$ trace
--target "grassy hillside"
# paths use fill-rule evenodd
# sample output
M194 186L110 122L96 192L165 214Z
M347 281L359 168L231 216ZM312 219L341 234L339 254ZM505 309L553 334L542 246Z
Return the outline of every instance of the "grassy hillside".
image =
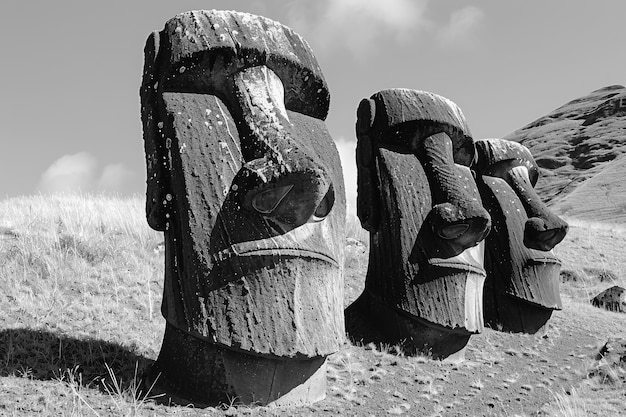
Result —
M554 202L552 208L557 213L577 219L593 222L626 225L626 155L621 155L620 157L606 165L598 174L583 182L570 193Z
M506 136L506 139L518 141L530 149L541 169L542 176L537 185L538 192L546 202L558 201L568 195L585 181L602 172L610 162L617 159L626 152L626 88L618 85L603 88L571 101L544 116Z
M555 252L563 259L567 282L563 285L564 311L555 314L547 337L508 334L490 330L472 338L466 352L466 361L460 364L440 363L425 357L406 357L399 346L349 345L329 358L327 399L312 406L291 410L229 405L201 410L160 405L148 398L135 396L137 378L157 356L165 323L159 312L163 268L162 235L149 229L143 217L143 200L90 196L39 196L0 200L0 362L0 416L62 415L69 416L99 416L314 415L536 415L618 415L626 411L622 380L606 377L619 372L593 359L608 337L626 337L626 315L603 311L589 306L588 297L615 283L625 284L626 260L618 249L626 246L626 231L612 227L591 227L585 222L573 222L572 231ZM367 262L367 236L351 218L346 246L345 304L350 304L362 291Z
M161 287L162 259L155 251L162 239L157 233L150 230L144 220L141 201L94 196L36 196L0 201L0 307L0 352L2 377L17 375L27 380L48 381L82 380L77 386L104 387L99 378L107 376L107 365L126 381L132 376L136 363L142 371L148 362L157 353L163 326L159 311ZM64 409L68 404L54 404L65 397L56 395L58 387L43 384L40 395L45 399L43 407L45 411L50 400L52 409ZM11 404L11 394L0 394L0 403Z

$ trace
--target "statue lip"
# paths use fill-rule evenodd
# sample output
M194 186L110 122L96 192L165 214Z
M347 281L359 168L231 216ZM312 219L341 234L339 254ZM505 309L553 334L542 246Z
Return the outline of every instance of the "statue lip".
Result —
M547 265L551 264L556 265L562 265L561 261L554 254L551 250L547 252L542 252L534 250L533 256L529 258L526 262L526 266L541 265Z
M334 255L336 246L328 236L327 231L321 223L308 223L283 235L235 243L214 254L213 259L218 263L234 257L252 257L256 256L273 257L307 258L321 260L337 268L342 268Z
M316 250L304 247L290 247L286 246L280 247L276 245L266 245L260 249L256 241L253 241L236 244L215 254L214 259L220 263L234 257L245 257L262 256L280 258L280 257L303 258L308 258L317 259L328 263L337 268L340 268L338 261L328 252Z
M448 258L432 258L428 260L428 264L432 267L447 268L475 273L483 275L487 275L484 268L484 260L485 242L481 241L480 243L465 250L456 256Z
M239 252L232 255L245 257L252 256L268 256L279 257L283 256L290 257L298 257L318 259L326 262L338 268L339 268L339 262L327 253L301 248L267 248L265 249L257 249Z

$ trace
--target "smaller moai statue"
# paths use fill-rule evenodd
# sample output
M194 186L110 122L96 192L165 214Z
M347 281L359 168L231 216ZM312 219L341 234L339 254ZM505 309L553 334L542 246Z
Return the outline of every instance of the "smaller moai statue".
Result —
M164 400L199 406L229 402L291 406L309 404L324 398L326 391L325 357L339 350L345 341L343 306L343 252L345 236L345 194L339 154L324 122L329 108L329 90L316 60L305 40L292 30L269 19L244 13L216 10L183 12L166 22L163 30L150 35L145 46L145 64L141 89L142 117L147 168L146 212L149 226L165 233L165 271L162 313L167 323L159 356L143 383L147 387L155 385L151 394L164 393Z
M432 93L406 89L382 90L361 102L357 111L357 144L358 190L357 213L362 225L370 234L369 262L364 292L346 310L346 327L353 340L368 342L404 343L409 350L426 351L436 358L461 359L470 335L481 331L483 327L482 298L485 273L483 265L484 238L490 230L490 217L482 206L477 188L469 168L475 154L474 144L468 127L460 108L448 99Z
M487 273L484 291L484 307L485 323L493 328L511 332L520 332L533 334L543 332L554 310L560 310L562 306L559 290L559 275L561 263L551 251L567 234L568 224L550 211L533 189L539 177L539 169L528 148L516 142L500 139L476 140L477 158L473 168L477 173L477 184L484 205L492 218L492 230L486 240L485 266Z

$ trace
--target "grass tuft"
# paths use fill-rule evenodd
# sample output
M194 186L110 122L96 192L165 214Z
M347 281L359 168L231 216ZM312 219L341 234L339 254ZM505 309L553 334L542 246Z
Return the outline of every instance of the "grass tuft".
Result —
M580 397L575 389L571 389L568 391L563 390L561 393L552 393L556 407L555 413L551 415L555 417L584 417L588 416L584 400Z

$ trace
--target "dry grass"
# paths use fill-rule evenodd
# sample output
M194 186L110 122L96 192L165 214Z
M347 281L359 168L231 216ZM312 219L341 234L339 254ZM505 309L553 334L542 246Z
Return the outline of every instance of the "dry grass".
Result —
M0 415L27 416L35 414L72 416L215 415L451 415L482 396L490 407L475 413L489 415L529 415L529 403L539 410L544 397L553 415L575 415L577 409L589 410L593 399L602 398L602 411L626 410L626 398L617 392L624 387L602 383L586 375L600 365L593 363L561 366L559 379L544 377L557 394L549 396L527 372L530 367L552 365L545 355L555 352L574 362L581 353L590 354L593 349L582 346L578 352L563 339L590 320L605 334L611 333L612 323L622 319L615 313L603 313L589 305L588 296L614 283L597 278L605 275L624 283L626 260L617 252L626 245L626 234L621 229L575 223L565 242L556 249L566 268L585 278L563 286L569 312L557 318L549 339L510 335L490 330L472 339L466 364L440 364L428 358L406 355L400 346L349 346L329 358L328 397L323 402L296 411L257 407L234 407L230 404L202 410L158 405L138 389L139 376L157 356L164 325L160 312L163 267L162 236L148 228L143 213L143 199L69 195L23 197L0 201L0 358ZM346 245L346 305L360 295L367 266L368 236L360 227L356 218L349 218ZM578 384L565 395L560 387ZM520 400L508 401L515 389Z
M367 259L369 252L369 235L365 230L361 228L360 223L357 217L353 215L348 215L346 230L346 239L344 269L345 276L344 297L344 305L348 305L354 301L361 293L364 287L364 280L367 270Z
M585 401L580 396L574 388L571 391L558 393L553 394L555 399L552 414L555 417L585 417L589 415L587 412Z
M98 195L41 195L0 200L0 303L3 313L0 319L0 377L19 378L25 381L56 381L55 391L68 401L46 401L45 412L61 411L65 415L110 415L104 409L115 409L114 415L139 415L148 398L138 390L138 377L157 356L164 325L160 312L163 269L162 234L150 229L144 218L143 198L120 198ZM348 221L346 264L353 275L365 274L360 260L367 251L367 235L360 227L355 217ZM356 297L361 289L357 284L347 297ZM10 400L0 393L0 405ZM105 401L95 393L106 393ZM14 415L27 415L16 409ZM226 413L234 408L225 405Z
M612 224L573 218L567 218L570 230L565 240L554 250L563 263L561 276L564 281L561 287L563 293L575 307L588 321L600 325L602 316L606 314L610 324L610 317L621 318L618 313L601 313L599 309L590 306L590 300L597 294L614 285L619 285L626 288L626 258L623 254L626 246L626 227L622 224ZM554 416L572 417L594 415L623 415L626 411L626 396L617 376L626 372L623 368L616 369L608 365L603 360L587 361L583 368L582 383L576 388L566 389L553 393L553 401L543 408L547 415ZM607 340L599 340L598 348ZM607 324L618 332L620 328Z
M595 223L578 219L566 218L571 227L564 241L554 249L555 254L560 258L563 264L561 275L564 282L562 289L563 293L583 303L588 303L590 299L611 286L618 285L626 288L626 258L623 253L626 246L626 228L622 225L612 225L600 223Z
M102 383L113 383L108 369L115 369L123 380L131 382L137 365L140 373L149 363L146 358L154 357L159 345L163 324L159 311L161 293L162 257L154 251L163 238L148 227L144 219L141 200L87 195L40 196L0 200L0 302L3 314L0 320L0 376L27 374L30 379L65 381L76 398L81 399L79 387L102 388ZM88 407L82 400L75 403L75 408ZM128 386L119 386L123 392Z

